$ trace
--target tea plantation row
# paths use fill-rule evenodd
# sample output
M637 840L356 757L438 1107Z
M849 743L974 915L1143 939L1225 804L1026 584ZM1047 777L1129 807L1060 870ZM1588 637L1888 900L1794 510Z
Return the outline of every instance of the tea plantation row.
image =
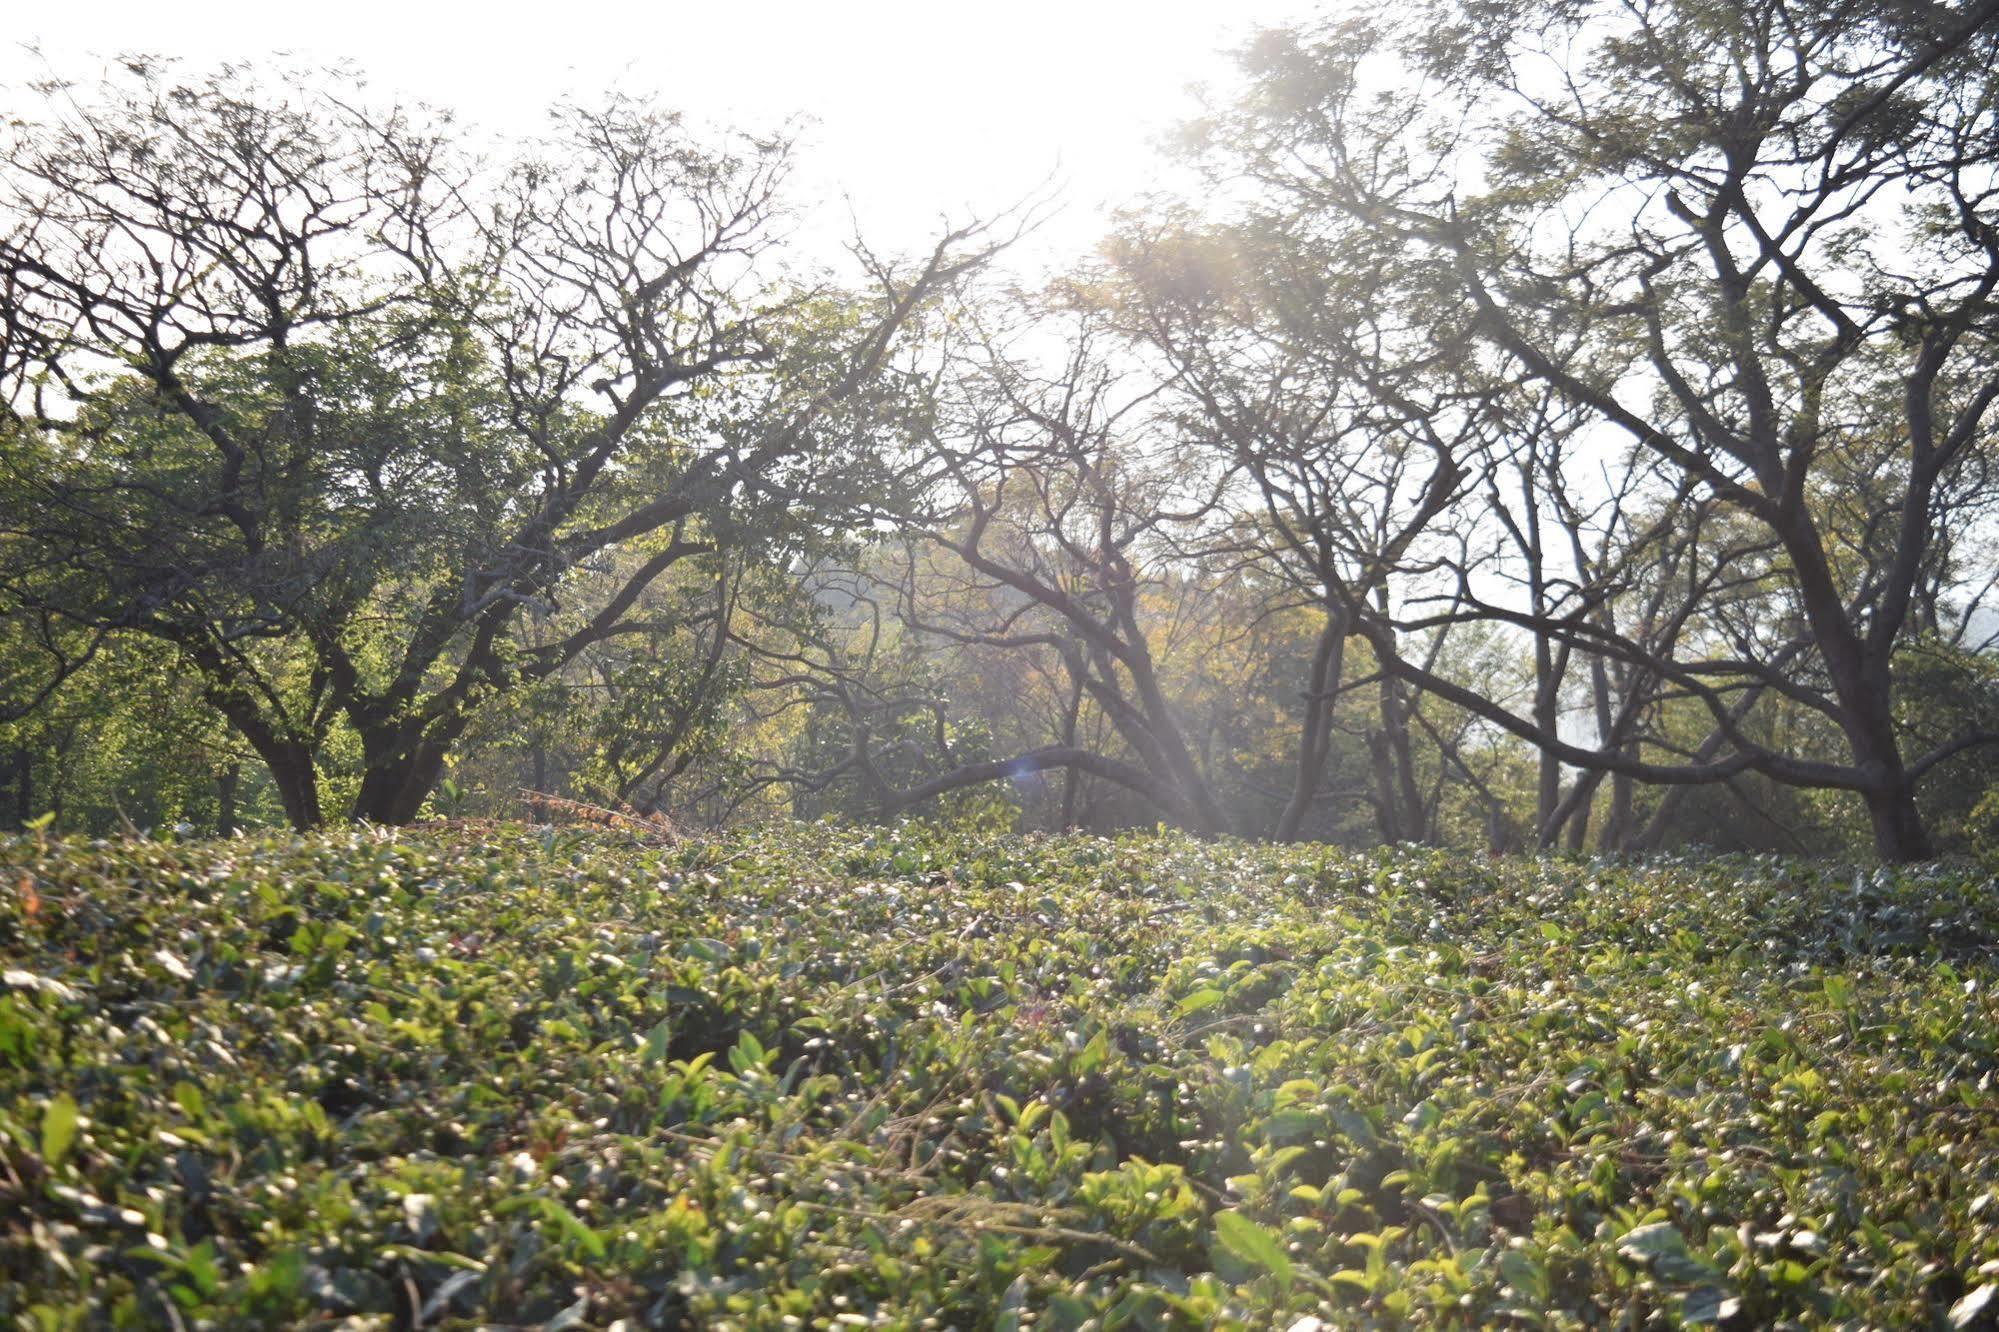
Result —
M1138 839L983 837L912 825L890 831L814 828L663 848L599 832L358 830L222 842L0 842L0 1317L22 1327L1277 1327L1992 1326L1999 1298L1999 891L1971 871L1852 874L1751 859L1638 867Z

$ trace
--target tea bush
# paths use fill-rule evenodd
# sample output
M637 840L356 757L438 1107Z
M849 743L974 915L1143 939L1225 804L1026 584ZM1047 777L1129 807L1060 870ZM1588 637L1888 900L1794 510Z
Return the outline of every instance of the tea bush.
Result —
M878 831L815 827L667 848L598 831L353 831L204 843L11 841L0 845L0 1314L26 1328L206 1326L1098 1328L1988 1326L1999 1313L1999 893L1971 870L1845 873L1764 858L1629 866L1129 838L1003 836L914 825Z

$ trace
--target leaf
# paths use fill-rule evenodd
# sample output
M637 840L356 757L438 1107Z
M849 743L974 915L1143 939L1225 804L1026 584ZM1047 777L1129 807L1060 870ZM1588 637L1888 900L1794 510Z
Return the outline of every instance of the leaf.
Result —
M77 1104L66 1092L50 1100L44 1108L41 1124L41 1155L50 1166L59 1165L67 1156L76 1138L81 1114Z
M458 1294L481 1279L481 1272L472 1270L463 1270L455 1273L442 1282L426 1300L420 1312L419 1319L420 1323L427 1323L448 1309Z
M725 942L711 938L695 938L688 941L682 949L683 954L711 963L717 963L727 960L731 950Z
M1957 1300L1951 1307L1947 1315L1948 1325L1954 1329L1970 1328L1979 1318L1999 1300L1999 1283L1986 1283Z
M540 1200L542 1214L555 1224L565 1236L575 1241L590 1258L601 1260L606 1256L606 1245L601 1235L587 1225L563 1204L552 1198L544 1198Z
M729 1052L729 1062L732 1069L740 1074L763 1068L771 1057L756 1036L746 1029L740 1033L737 1043Z
M1212 987L1205 987L1191 993L1180 1000L1176 1007L1176 1015L1182 1017L1201 1011L1223 1001L1226 996L1222 990Z
M1507 1249L1502 1252L1498 1261L1500 1272L1507 1283L1523 1296L1537 1303L1545 1302L1548 1292L1547 1276L1541 1265L1519 1250Z
M1685 1241L1675 1226L1668 1222L1656 1222L1637 1227L1626 1233L1617 1243L1617 1253L1629 1260L1643 1264L1648 1264L1667 1254L1686 1252Z
M1714 1274L1714 1269L1707 1261L1689 1251L1682 1235L1670 1222L1656 1222L1634 1228L1618 1241L1617 1252L1621 1257L1652 1270L1661 1280L1690 1285Z
M1263 1121L1262 1128L1267 1140L1274 1143L1310 1136L1316 1132L1321 1124L1320 1116L1313 1112L1293 1109L1275 1112Z
M1316 1083L1308 1079L1291 1079L1282 1084L1276 1091L1274 1103L1279 1108L1314 1102L1318 1099L1319 1089Z
M183 1263L183 1271L199 1293L205 1297L212 1297L220 1287L221 1276L212 1239L204 1239L188 1252Z
M1742 1301L1725 1290L1711 1285L1704 1285L1683 1296L1681 1304L1681 1322L1688 1325L1710 1325L1732 1320L1739 1315Z
M1078 1077L1086 1076L1104 1064L1108 1056L1108 1044L1104 1032L1098 1031L1076 1054L1070 1064L1072 1074Z
M1275 1234L1234 1210L1216 1214L1213 1218L1217 1237L1225 1248L1237 1257L1271 1273L1288 1285L1293 1275L1293 1265L1280 1240Z

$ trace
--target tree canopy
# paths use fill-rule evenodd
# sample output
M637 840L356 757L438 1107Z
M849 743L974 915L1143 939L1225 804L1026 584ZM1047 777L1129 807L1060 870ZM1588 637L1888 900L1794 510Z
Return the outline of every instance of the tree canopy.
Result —
M1683 841L1844 850L1908 861L1963 844L1999 751L1993 406L1999 395L1999 5L1665 0L1435 0L1396 16L1334 15L1258 36L1180 150L1206 183L1196 195L1134 202L1092 260L1032 281L1000 259L1025 214L943 228L928 253L893 261L855 239L845 273L819 272L785 230L790 137L701 130L634 98L556 107L547 137L482 160L443 118L364 102L323 77L232 69L203 80L139 59L97 88L49 88L10 125L0 165L0 706L15 818L55 803L153 818L405 821L540 793L720 823L786 813L886 817L948 801L1055 827L1170 822L1205 834L1641 850ZM123 777L80 780L63 757L93 745ZM138 737L200 736L178 760Z

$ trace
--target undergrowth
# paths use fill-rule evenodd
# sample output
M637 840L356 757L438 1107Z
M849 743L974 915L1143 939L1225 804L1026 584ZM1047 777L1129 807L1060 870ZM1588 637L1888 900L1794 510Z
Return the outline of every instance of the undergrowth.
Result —
M1999 1313L1999 891L1972 870L1859 873L1753 858L1630 866L1132 838L993 837L915 825L876 831L816 827L667 846L599 829L356 830L211 842L0 842L0 1314L25 1327L121 1326L1132 1327L1986 1325Z

